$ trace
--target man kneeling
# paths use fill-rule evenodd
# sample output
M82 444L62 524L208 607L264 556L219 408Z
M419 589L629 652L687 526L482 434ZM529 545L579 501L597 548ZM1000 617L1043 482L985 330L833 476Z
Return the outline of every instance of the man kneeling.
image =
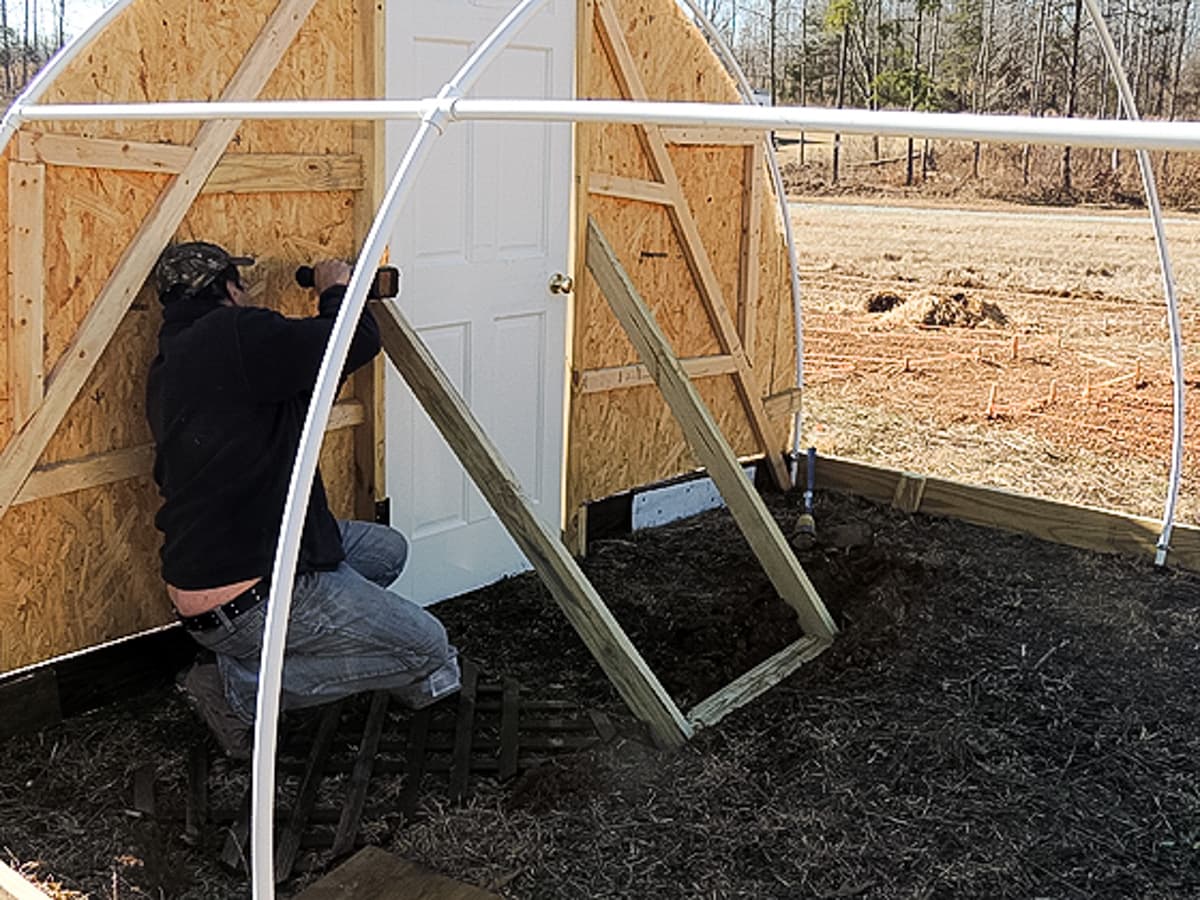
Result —
M253 264L253 258L234 257L215 244L195 242L168 247L154 270L164 319L147 385L147 412L156 447L154 475L164 501L154 521L164 536L161 571L179 618L196 641L216 654L216 663L196 664L182 684L224 749L230 756L249 756L268 587L293 462L316 376L352 270L343 260L328 260L314 266L317 315L290 319L270 310L248 305L239 267ZM402 572L409 548L402 534L382 525L335 520L329 509L319 471L314 480L302 535L288 627L281 696L283 709L316 705L361 691L387 689L412 708L423 706L459 689L458 657L439 621L414 603L386 589ZM369 362L380 350L377 324L368 309L358 321L342 378Z

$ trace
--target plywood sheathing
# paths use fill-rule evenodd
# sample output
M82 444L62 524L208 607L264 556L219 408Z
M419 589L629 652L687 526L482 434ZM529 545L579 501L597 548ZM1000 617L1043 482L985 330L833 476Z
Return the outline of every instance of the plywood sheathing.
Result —
M0 573L0 672L168 622L171 616L158 574L158 535L151 520L159 502L151 480L134 469L130 478L12 506L0 522L0 546L20 549L5 554ZM56 79L43 102L125 101L214 98L220 93L278 3L273 0L246 0L180 5L147 0L129 7ZM46 164L45 372L58 362L112 269L171 176L162 174ZM178 231L179 239L208 238L260 258L251 275L253 297L290 315L311 312L311 297L292 283L295 266L321 256L352 256L362 221L363 190L209 193L197 198ZM112 450L136 459L150 438L143 414L144 374L152 355L161 312L151 291L141 292L38 461L38 469L81 460L103 460ZM277 98L357 96L354 52L358 25L375 13L370 0L320 0L259 96ZM228 148L237 154L280 153L337 156L339 167L363 152L350 123L242 123ZM185 146L199 131L196 123L61 123L37 128L50 133ZM331 432L322 454L322 469L336 513L351 514L360 473L355 467L355 435L362 427ZM0 391L0 441L13 436L7 379ZM0 210L8 210L8 152L0 185ZM8 372L8 328L0 345L0 372ZM8 258L8 225L0 229L1 252ZM5 267L0 267L0 293L9 296Z
M794 333L786 251L775 200L768 189L757 202L758 253L747 261L756 268L753 278L741 270L743 221L753 183L770 186L764 163L756 178L743 145L668 144L668 156L678 176L731 317L742 322L738 301L743 285L757 281L757 299L746 349L763 396L781 393L794 385ZM636 354L589 275L577 279L570 442L568 451L567 510L572 512L583 502L696 468L664 401L654 387L635 387L597 393L580 390L587 372L636 362ZM708 318L665 206L586 190L612 176L645 183L655 178L637 127L618 125L585 125L578 129L581 223L589 214L599 223L681 360L721 354L720 340ZM738 102L737 89L696 29L670 0L604 0L613 8L643 84L653 99ZM760 452L732 375L703 377L696 385L728 439L739 455ZM592 21L593 2L579 6L589 25L582 29L580 97L622 98L622 90ZM784 449L791 421L785 407L774 407L769 424L777 449Z

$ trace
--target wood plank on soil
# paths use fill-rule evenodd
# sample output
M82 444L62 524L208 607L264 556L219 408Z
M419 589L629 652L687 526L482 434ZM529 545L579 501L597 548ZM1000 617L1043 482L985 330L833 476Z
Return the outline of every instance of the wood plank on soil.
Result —
M346 800L333 843L333 855L339 856L351 849L358 832L367 792L386 715L389 696L386 691L378 691L373 694L370 708L348 787Z
M307 762L306 770L299 787L287 826L278 838L275 850L274 873L277 882L286 880L291 874L300 845L301 837L309 815L315 805L320 784L341 716L343 701L339 700L329 705L323 712Z
M415 863L402 859L375 847L366 847L345 863L298 895L294 900L342 900L347 897L356 900L499 900L498 895L454 880L431 871Z

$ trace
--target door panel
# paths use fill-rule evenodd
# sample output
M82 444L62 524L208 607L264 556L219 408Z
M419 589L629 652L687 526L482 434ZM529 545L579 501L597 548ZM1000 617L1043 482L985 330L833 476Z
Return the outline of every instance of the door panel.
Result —
M567 271L571 151L569 126L534 123L459 123L448 126L429 156L391 242L391 260L405 271L400 306L457 386L552 531L560 527L566 344L566 301L546 289L552 273ZM386 388L387 490L392 499L393 524L410 537L413 553L397 589L421 603L434 602L529 567L525 560L398 376L390 368ZM431 0L397 6L389 19L389 97L432 97L510 7L510 3ZM574 4L557 3L537 16L480 79L471 97L564 98L573 96ZM388 158L394 170L416 128L409 123L388 127Z

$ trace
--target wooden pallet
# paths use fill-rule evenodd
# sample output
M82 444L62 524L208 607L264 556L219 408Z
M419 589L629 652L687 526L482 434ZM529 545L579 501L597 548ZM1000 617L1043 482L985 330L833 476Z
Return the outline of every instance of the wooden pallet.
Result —
M612 738L615 732L604 714L584 710L570 701L526 699L516 681L483 682L475 665L464 660L461 692L418 712L396 711L386 691L346 699L303 714L299 723L285 721L278 761L278 782L285 801L276 808L275 877L281 882L293 875L305 850L337 859L362 844L360 829L364 820L414 821L424 792L442 789L452 803L461 803L470 793L472 780L481 777L504 781L557 755L588 749ZM185 834L197 837L207 821L227 822L221 860L231 868L245 870L250 836L250 788L236 813L207 810L207 755L196 749L191 755ZM381 795L393 800L368 802Z

